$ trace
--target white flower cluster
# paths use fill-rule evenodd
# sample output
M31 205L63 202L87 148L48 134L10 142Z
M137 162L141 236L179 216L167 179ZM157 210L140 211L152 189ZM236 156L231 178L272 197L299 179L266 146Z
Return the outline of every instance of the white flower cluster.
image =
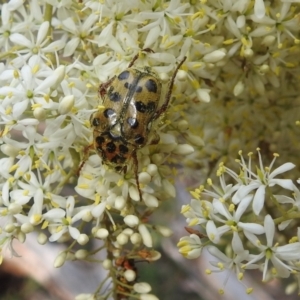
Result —
M155 125L156 136L160 135L160 143L143 147L138 153L138 182L135 176L134 161L127 161L128 165L120 172L102 163L101 158L92 151L86 152L93 140L89 116L101 106L97 87L127 68L134 57L139 54L134 67L150 66L158 73L164 86L162 101L167 91L168 83L178 64L188 52L187 46L181 49L178 44L183 38L183 34L174 44L172 33L176 27L176 22L186 22L182 18L191 5L174 0L166 6L158 3L153 11L155 2L129 1L61 1L13 0L1 5L0 40L1 56L0 71L0 143L1 147L0 168L0 199L1 221L0 244L1 250L8 246L12 249L14 239L24 242L27 234L34 231L40 232L38 239L39 243L73 241L83 246L92 238L105 240L111 262L103 261L103 266L112 274L111 289L106 289L106 297L127 294L140 294L141 299L157 299L150 293L151 287L137 281L133 256L149 261L159 259L159 254L152 250L152 231L156 231L163 236L171 236L171 230L162 226L152 226L146 222L146 218L163 200L175 196L175 189L171 181L173 172L167 162L176 161L180 156L192 153L194 147L177 140L179 133L171 124L180 118L182 131L187 129L187 122L181 115L175 100L185 88L189 94L196 93L187 80L187 70L180 70L173 95L170 121L163 123L161 118ZM55 267L61 267L68 258L84 259L91 255L83 248L75 252L70 248L58 256L54 263ZM66 185L76 183L75 190L68 195L64 192ZM93 230L84 229L89 222ZM121 265L116 262L121 258L125 261ZM141 51L151 47L151 51Z
M258 268L262 270L262 280L265 281L271 278L278 277L286 278L293 274L297 279L300 268L300 226L291 233L292 226L288 227L292 221L300 217L299 204L299 198L300 192L290 179L278 178L279 176L295 167L293 163L286 163L272 171L277 155L276 153L273 160L269 166L264 166L258 149L259 164L256 168L256 173L253 169L252 153L249 153L249 160L247 164L241 155L239 175L221 163L217 175L220 181L217 186L208 179L208 190L201 186L190 194L194 197L189 204L182 207L182 213L187 219L189 226L197 226L197 230L193 230L190 236L182 237L178 244L179 250L186 258L193 259L199 257L204 247L218 260L209 262L220 271L226 271L234 272L239 280L243 279L245 270Z
M176 196L172 178L176 173L172 166L189 165L194 172L184 172L185 178L189 174L206 176L219 161L233 157L238 149L256 148L263 143L268 154L272 151L282 153L282 160L300 151L295 123L299 112L298 85L299 6L296 1L230 0L174 0L168 1L144 0L61 0L12 0L1 5L0 30L0 148L0 204L1 216L0 247L11 246L13 239L25 240L27 232L40 231L39 243L72 240L83 246L92 238L105 240L109 250L110 262L104 261L103 265L114 277L112 290L107 289L107 297L114 293L125 294L139 294L140 299L155 299L148 288L136 288L135 269L132 257L153 260L159 256L152 249L152 231L157 231L163 236L169 236L172 232L164 227L147 224L148 217L165 199ZM87 147L93 143L91 125L88 121L92 113L101 109L98 87L127 68L137 53L138 57L133 67L149 67L157 73L163 84L161 105L167 92L168 84L178 64L187 57L177 74L170 104L164 116L154 123L148 138L150 144L137 151L138 165L132 160L119 172L103 163L100 157ZM252 191L239 189L230 193L237 193L232 204L239 208L234 217L241 227L240 217L249 209L252 200L254 213L260 215L264 204L257 198L268 191L266 183L264 188L251 185ZM75 253L70 250L58 256L54 266L60 267L71 255L83 260L89 255L82 249ZM242 231L251 242L251 236L266 231L271 225L270 217L266 217L264 227L260 224L254 231L246 228ZM216 243L221 236L214 222L208 222L209 238ZM65 187L70 184L77 184L74 192L66 196ZM151 144L152 134L160 137L160 142ZM87 223L93 224L90 232L82 230ZM217 203L205 203L208 211L212 204L218 207ZM255 200L248 197L256 189ZM230 215L236 208L228 207ZM123 253L126 247L134 250ZM228 223L224 230L230 232ZM124 261L120 264L116 263L119 258ZM237 232L234 237L239 242Z

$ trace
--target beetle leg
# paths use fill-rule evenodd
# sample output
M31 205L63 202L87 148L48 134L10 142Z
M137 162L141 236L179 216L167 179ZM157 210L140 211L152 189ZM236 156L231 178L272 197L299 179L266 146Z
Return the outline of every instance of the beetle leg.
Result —
M106 82L101 84L100 85L98 91L99 94L102 99L103 99L103 98L107 93L107 89L111 84L112 82L115 78L115 76L113 77Z
M134 172L137 186L139 194L140 200L141 202L142 200L142 195L139 182L138 175L138 163L137 154L135 150L133 154L134 155L132 155L134 163Z
M133 58L129 65L128 64L128 68L132 67L137 59L139 58L140 54L141 53L137 53ZM140 51L151 53L155 53L154 52L152 49L149 48L145 48Z
M149 145L155 145L159 143L160 139L160 136L156 133L158 132L154 132L152 137L151 138Z
M168 108L172 93L172 91L174 84L175 78L179 69L182 65L186 59L186 57L183 58L183 59L177 66L174 73L173 74L170 81L168 91L165 98L165 102L163 104L155 113L153 117L154 121L155 120L161 116L166 110Z
M94 144L90 144L92 145L89 145L84 148L84 152L83 159L78 168L77 173L76 171L77 176L79 176L82 169L88 159L89 152L93 147L94 149Z

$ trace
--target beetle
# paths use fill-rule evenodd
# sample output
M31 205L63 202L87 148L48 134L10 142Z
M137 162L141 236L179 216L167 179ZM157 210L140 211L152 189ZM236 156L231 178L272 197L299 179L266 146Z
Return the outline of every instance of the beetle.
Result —
M142 198L138 177L138 167L137 150L145 146L148 142L152 124L156 120L167 110L170 100L175 78L178 71L186 59L186 57L178 64L171 78L165 98L164 103L158 107L162 91L162 83L157 74L151 68L146 66L142 70L132 67L139 57L139 54L134 56L127 69L123 71L106 82L100 85L99 90L99 94L102 100L102 105L100 109L92 114L90 118L90 122L93 129L93 145L95 150L102 159L102 162L118 171L126 171L128 162L132 158L134 162L134 172L140 199ZM142 50L146 52L154 52L148 48Z

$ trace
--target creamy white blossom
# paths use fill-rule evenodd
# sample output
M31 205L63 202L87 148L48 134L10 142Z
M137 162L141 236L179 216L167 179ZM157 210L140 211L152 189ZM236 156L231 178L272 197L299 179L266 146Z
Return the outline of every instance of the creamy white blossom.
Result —
M300 205L300 191L294 179L298 177L300 108L299 85L299 1L225 0L188 1L184 0L156 1L131 1L11 0L1 4L0 31L0 211L3 224L0 229L1 249L9 248L14 256L13 240L25 241L27 234L33 231L39 232L37 239L40 244L68 241L71 246L56 257L54 267L61 267L66 260L89 258L89 250L78 252L72 247L96 240L104 245L96 248L105 258L103 264L112 279L108 286L94 294L81 294L78 299L125 298L156 299L147 283L140 283L136 262L160 257L152 248L157 245L156 233L168 238L171 234L166 218L163 226L156 224L155 213L170 198L175 198L182 181L189 187L200 181L208 183L191 192L192 198L189 204L183 199L182 214L186 217L188 234L178 242L179 251L189 259L198 258L206 247L219 261L211 265L236 273L239 280L252 268L263 269L263 280L267 279L269 261L273 263L272 276L286 277L298 271L299 258L290 253L298 250L297 222ZM121 129L121 144L134 148L123 167L114 165L112 156L106 157L95 139L103 134L101 130L94 133L90 117L96 110L104 118L103 109L113 107L124 123L129 120L127 114L137 116L138 126L129 130ZM147 75L137 83L131 76L122 87L118 75L130 66L142 72L153 72L162 85L161 95L147 87ZM155 118L148 120L145 113L135 109L140 96L146 104L155 102ZM239 152L239 171L234 171L237 150L249 151L258 148L258 161L249 152L247 161ZM112 89L120 95L122 103L102 105ZM134 139L142 132L148 143L142 147L135 147L124 131ZM171 99L165 112L163 104L166 99ZM266 164L274 151L274 160ZM179 62L183 63L175 74ZM175 85L170 92L170 82Z

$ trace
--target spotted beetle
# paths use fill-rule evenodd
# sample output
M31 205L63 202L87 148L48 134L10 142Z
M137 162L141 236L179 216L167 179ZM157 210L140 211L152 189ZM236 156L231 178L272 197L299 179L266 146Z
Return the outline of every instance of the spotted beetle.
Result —
M142 198L138 177L138 169L137 150L143 147L147 144L153 121L159 118L167 110L170 100L175 78L178 71L186 59L186 57L178 64L171 78L165 98L164 103L158 108L162 90L162 84L157 74L149 67L145 67L141 70L132 67L139 56L138 53L130 63L128 68L99 87L99 94L102 99L102 105L100 109L92 114L90 118L90 122L93 129L93 145L96 151L101 158L103 163L113 167L118 171L126 171L128 161L132 158L134 162L134 172L140 199ZM149 48L142 50L146 52L154 52Z

